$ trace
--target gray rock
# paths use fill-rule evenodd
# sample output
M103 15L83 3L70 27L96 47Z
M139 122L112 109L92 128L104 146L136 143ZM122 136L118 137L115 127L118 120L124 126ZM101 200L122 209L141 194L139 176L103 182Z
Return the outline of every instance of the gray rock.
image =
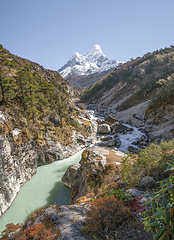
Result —
M115 145L118 149L121 145L121 141L117 136L115 139Z
M131 188L127 190L126 193L131 196L134 197L138 197L142 196L143 192L135 188Z
M109 116L105 118L105 122L109 124L113 124L114 122L119 121L110 115Z
M100 146L110 147L115 146L115 140L113 139L108 141L103 141L98 144Z
M77 138L77 143L84 145L86 144L84 143L86 143L84 139L80 138Z
M77 174L80 167L80 164L78 164L76 165L70 166L65 173L62 178L63 183L70 188L71 188L71 187L75 180L76 174Z
M57 115L52 116L50 117L50 121L56 126L58 126L60 123L60 117Z
M107 136L105 137L101 137L100 140L103 141L108 141L113 139L113 137L111 136Z
M113 134L118 133L123 133L129 131L129 132L133 131L133 128L128 127L122 124L123 123L116 122L112 132Z
M100 149L102 148L97 147L97 150L95 150L95 147L91 147L84 150L82 154L82 158L80 162L80 167L79 165L75 165L68 168L62 179L63 183L67 186L71 188L71 203L75 202L77 198L79 198L85 194L90 188L92 189L99 184L101 184L102 179L104 173L106 169L106 163L107 163L104 156L102 155Z
M55 140L51 138L49 128L46 129L46 133L44 137L42 135L42 139L39 144L35 141L29 141L23 142L23 137L22 132L26 129L21 126L26 126L27 122L24 124L25 117L22 121L24 125L16 126L14 127L12 119L9 115L0 111L0 124L7 124L1 128L8 126L11 130L4 135L0 135L0 215L2 215L10 206L19 191L21 186L33 176L37 171L37 166L50 163L54 161L70 157L75 153L79 151L86 146L95 143L96 139L97 125L96 123L91 121L89 127L92 133L88 137L83 135L84 134L80 132L72 131L72 143L68 145L64 145ZM51 126L59 124L59 115L53 114L49 116L42 119L44 121L50 121ZM85 111L86 110L82 111L78 107L77 109L82 112L81 115L83 115L83 119L85 119ZM18 144L16 140L20 140Z
M52 206L49 207L37 213L37 217L35 219L33 216L32 221L28 220L25 225L25 229L27 228L43 222L45 225L44 218L46 218L47 219L46 224L50 225L50 224L55 226L58 231L57 238L55 239L66 240L64 239L71 240L86 240L86 238L85 237L81 235L81 229L84 227L86 218L87 217L86 213L89 207L84 204L80 204L78 205L60 206L59 208Z
M19 191L21 186L27 181L36 173L37 169L37 152L35 148L31 142L21 144L18 148L15 148L15 143L8 140L8 138L1 136L0 139L0 153L1 151L0 158L0 187L1 185L0 192L0 215L2 215L11 204Z
M128 151L132 153L137 153L137 149L139 148L132 146L128 146Z
M111 130L110 126L107 124L100 124L98 127L98 132L101 134L109 134Z
M151 188L155 186L155 179L154 178L150 176L145 176L147 177L143 177L140 181L140 186L144 188Z

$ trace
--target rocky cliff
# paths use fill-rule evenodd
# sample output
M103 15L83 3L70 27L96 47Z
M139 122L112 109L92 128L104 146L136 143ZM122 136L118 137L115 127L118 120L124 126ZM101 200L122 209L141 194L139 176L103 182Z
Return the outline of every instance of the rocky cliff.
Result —
M32 142L18 144L17 139L21 137L21 133L19 129L12 129L11 127L11 131L6 130L6 134L0 135L0 215L4 213L7 208L9 207L19 191L21 186L35 174L37 170L37 154L36 147L35 143L31 141ZM0 114L1 128L2 126L4 130L6 124L10 124L10 119L9 121L10 116L1 113ZM7 125L10 127L12 126Z
M80 105L78 106L73 99L74 95L73 88L55 71L48 70L37 64L13 55L7 50L0 46L0 164L1 168L0 173L0 216L8 208L19 191L20 187L36 173L38 165L47 164L60 159L66 158L85 147L95 142L96 125L91 120L87 111Z
M85 149L82 154L82 158L79 164L78 165L74 165L68 168L62 179L63 183L70 188L71 188L71 203L73 203L79 198L86 195L87 194L93 192L93 191L96 187L99 188L103 182L104 179L108 173L110 169L114 168L115 169L120 164L121 160L125 155L125 154L121 152L116 149L112 149L94 146L89 148Z

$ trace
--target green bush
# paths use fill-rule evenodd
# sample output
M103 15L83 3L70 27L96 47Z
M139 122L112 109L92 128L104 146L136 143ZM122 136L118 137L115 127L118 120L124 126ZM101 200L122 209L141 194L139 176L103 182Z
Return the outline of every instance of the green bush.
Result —
M161 106L168 104L173 104L174 100L174 77L173 75L170 79L170 81L166 81L162 87L158 90L154 96L150 105L149 104L149 109L153 109L158 107Z
M128 184L131 185L137 186L139 183L142 177L148 176L152 176L156 181L160 181L161 180L167 176L167 172L164 172L165 168L162 164L169 160L171 160L174 156L173 150L174 146L174 138L173 140L166 142L162 142L160 145L152 143L149 147L147 147L138 153L138 156L134 156L133 154L128 154L128 156L123 159L121 172L122 180Z
M120 189L111 189L107 191L106 196L111 197L113 196L119 200L121 200L125 201L129 200L129 196L124 193L125 192Z
M170 172L170 174L169 178L163 179L160 183L160 189L156 194L154 198L149 202L147 204L151 203L151 207L144 215L144 221L145 229L149 231L153 231L155 234L153 238L155 240L159 239L160 240L166 239L170 240L173 239L174 233L174 174L174 160L170 162L166 162L167 166L166 172Z

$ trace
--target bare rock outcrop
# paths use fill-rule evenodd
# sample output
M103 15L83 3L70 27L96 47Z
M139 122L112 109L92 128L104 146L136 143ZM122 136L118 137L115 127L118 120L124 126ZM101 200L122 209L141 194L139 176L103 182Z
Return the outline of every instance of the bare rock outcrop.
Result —
M103 156L101 156L92 150L92 148L87 148L89 149L84 150L82 154L82 158L79 165L72 166L68 168L62 179L63 183L67 186L71 188L72 192L71 197L71 202L73 202L78 198L82 196L86 193L90 191L90 189L94 188L97 184L101 184L102 179L103 177L103 173L106 169L106 158Z
M19 191L21 186L35 174L37 170L37 153L35 143L31 142L25 143L18 145L17 139L21 134L19 129L14 129L10 132L7 131L5 135L0 135L0 215L2 215L11 204L14 199ZM3 123L5 125L9 119L9 116L1 113L1 124Z
M91 147L84 150L82 154L82 158L80 162L80 164L69 167L65 173L62 179L63 183L67 186L71 188L71 202L73 203L79 198L83 196L87 193L88 193L96 187L101 185L104 178L107 173L108 166L113 165L111 166L116 166L120 164L121 160L125 155L121 152L117 150L94 146L96 147Z

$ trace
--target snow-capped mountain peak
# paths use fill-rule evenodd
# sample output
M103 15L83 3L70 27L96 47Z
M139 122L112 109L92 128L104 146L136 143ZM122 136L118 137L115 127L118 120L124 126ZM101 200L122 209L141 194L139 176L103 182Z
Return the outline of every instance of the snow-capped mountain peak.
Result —
M76 76L95 74L93 73L98 73L112 69L116 68L118 66L119 62L115 60L110 60L107 58L106 57L102 51L100 46L98 45L94 45L87 54L83 55L79 54L81 53L76 52L64 66L58 70L62 76L63 77L66 79L67 79L72 75L78 75Z
M100 46L98 45L94 45L90 50L85 56L87 56L88 57L93 55L93 56L97 55L101 55L105 57L104 53L102 51Z

